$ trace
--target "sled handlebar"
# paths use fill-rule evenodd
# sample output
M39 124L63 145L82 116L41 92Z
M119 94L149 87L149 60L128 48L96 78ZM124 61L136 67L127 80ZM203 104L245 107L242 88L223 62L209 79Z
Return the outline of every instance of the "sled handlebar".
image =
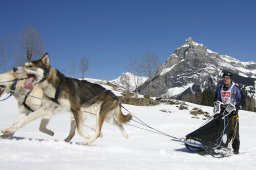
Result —
M214 114L220 114L223 107L225 106L225 109L223 113L226 112L229 114L236 110L235 102L233 105L233 103L225 104L219 101L215 101L217 102L214 102Z

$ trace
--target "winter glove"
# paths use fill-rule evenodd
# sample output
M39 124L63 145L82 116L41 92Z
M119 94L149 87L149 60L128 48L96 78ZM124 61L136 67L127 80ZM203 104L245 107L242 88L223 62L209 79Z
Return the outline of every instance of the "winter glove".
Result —
M234 104L230 103L229 103L226 108L226 112L229 114L230 114L235 111L236 111L236 108Z
M238 115L238 110L234 111L233 111L231 115L231 116L235 116Z
M221 111L222 103L219 101L215 101L214 104L214 109L213 110L214 114L218 114L222 112Z

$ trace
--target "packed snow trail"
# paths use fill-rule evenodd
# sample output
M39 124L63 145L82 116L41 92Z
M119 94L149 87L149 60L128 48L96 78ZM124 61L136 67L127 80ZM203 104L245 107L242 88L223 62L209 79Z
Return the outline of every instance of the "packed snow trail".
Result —
M40 120L35 121L19 130L12 139L0 139L0 169L5 169L12 170L16 169L23 170L43 170L47 169L51 170L55 169L70 170L82 169L105 170L121 169L130 170L138 169L143 170L155 169L162 170L166 169L205 170L217 170L236 170L245 169L250 170L255 169L256 163L256 149L255 136L256 128L255 124L256 116L255 112L240 111L240 122L241 154L219 159L214 158L211 156L202 156L198 154L189 152L181 142L176 142L167 137L128 126L124 126L129 135L128 139L123 138L119 130L115 127L106 123L103 126L103 137L88 146L81 145L83 139L77 135L73 139L69 144L63 141L69 131L70 121L70 113L61 113L53 117L48 127L54 131L55 135L52 137L39 132L39 126ZM179 110L177 105L167 105L163 104L155 106L141 106L123 105L130 111L138 117L153 127L165 133L178 137L183 137L190 132L196 129L206 121L201 118L203 117L193 118L189 111L196 106L205 111L212 113L212 107L202 106L188 103L189 110ZM6 128L12 124L18 115L17 104L14 98L10 99L0 103L0 129ZM95 118L90 118L86 121L94 122ZM88 129L86 129L90 134L94 133ZM166 110L169 112L164 112L160 110Z

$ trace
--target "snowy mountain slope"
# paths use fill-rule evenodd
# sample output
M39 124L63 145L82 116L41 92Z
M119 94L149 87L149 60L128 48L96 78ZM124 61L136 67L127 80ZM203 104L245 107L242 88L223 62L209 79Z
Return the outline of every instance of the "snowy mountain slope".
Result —
M90 81L88 82L99 84L105 88L114 92L114 94L118 96L122 96L122 93L128 90L131 92L141 85L142 84L147 80L147 77L143 77L137 76L131 73L127 72L126 72L124 73L123 73L117 78L113 80L107 81L109 80L103 80L91 78L85 78L85 80Z
M48 127L56 133L53 137L40 133L38 129L39 124L38 120L19 130L12 139L0 139L0 169L5 169L12 170L16 169L23 170L30 170L34 169L41 170L49 169L76 170L80 169L107 170L119 169L130 170L138 169L143 170L159 169L164 170L171 169L178 170L182 169L191 170L217 170L240 170L241 168L249 170L255 169L256 163L256 145L254 139L256 138L254 134L256 130L255 124L256 114L252 112L240 111L240 122L241 154L219 159L208 156L202 156L187 151L182 143L173 141L169 137L163 136L125 125L125 128L129 135L129 139L124 139L119 131L114 127L105 123L102 132L104 137L99 139L89 146L80 145L83 139L76 135L70 144L62 141L66 136L68 132L70 115L69 113L61 113L53 118ZM212 112L212 108L188 103L189 110L179 110L177 105L167 105L163 104L155 106L142 107L129 105L125 105L132 113L153 127L159 130L176 137L183 137L203 124L206 120L198 119L193 119L189 113L192 108L198 107L204 111ZM8 100L0 103L0 129L6 128L13 123L17 116L18 112L15 99L12 98ZM166 110L169 112L163 112L159 110ZM93 122L94 118L88 120ZM88 133L93 133L87 129ZM135 125L135 122L130 123Z
M92 83L98 84L102 86L108 90L110 90L117 96L122 96L122 92L124 91L120 90L120 88L114 84L113 84L110 82L106 80L95 79L91 78L86 78L84 79Z
M110 81L112 83L124 89L125 90L133 91L134 90L137 88L142 84L149 78L141 76L137 76L129 72L124 72L126 73L122 73L119 77L115 79Z

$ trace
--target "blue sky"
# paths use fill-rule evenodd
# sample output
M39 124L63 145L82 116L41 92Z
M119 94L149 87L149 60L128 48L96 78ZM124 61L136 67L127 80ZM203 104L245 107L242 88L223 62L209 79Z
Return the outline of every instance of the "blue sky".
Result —
M33 27L39 32L44 43L45 50L48 52L51 58L51 65L61 71L69 70L70 63L77 62L85 55L89 61L89 70L86 75L91 78L108 79L106 80L114 79L122 73L129 70L131 59L141 57L147 52L153 53L159 57L161 62L165 62L169 55L178 47L182 45L190 35L197 42L218 53L229 55L243 61L256 61L256 45L255 41L256 35L256 1L252 0L217 0L213 1L199 0L99 0L0 0L0 38L4 39L9 36L20 36L26 27Z

